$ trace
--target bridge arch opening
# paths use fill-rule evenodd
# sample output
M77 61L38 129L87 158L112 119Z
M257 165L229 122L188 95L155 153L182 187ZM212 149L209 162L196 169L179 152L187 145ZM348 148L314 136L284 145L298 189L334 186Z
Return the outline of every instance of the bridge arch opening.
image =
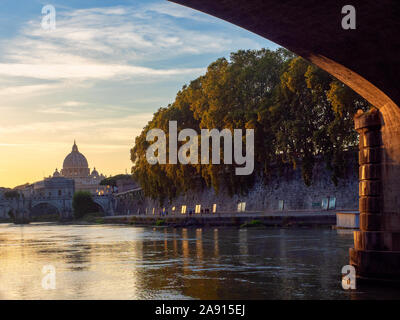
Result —
M106 214L106 211L103 204L101 202L94 200L93 199L94 204L94 208L95 208L97 213L100 213L104 215Z
M52 221L57 221L62 217L61 210L55 205L48 202L43 202L36 204L31 208L30 213L30 220L34 222L37 221L43 222Z
M354 248L350 252L350 263L356 267L358 275L364 278L400 280L400 246L398 241L400 229L400 182L398 178L400 174L400 91L397 79L400 71L399 55L400 37L399 5L397 0L353 0L352 5L356 8L358 25L356 29L351 31L341 28L342 8L347 2L335 0L318 1L310 0L291 0L283 2L272 0L169 0L203 12L232 23L272 41L286 48L323 69L351 88L376 107L380 111L356 115L356 126L360 134L360 213L360 232L355 234Z

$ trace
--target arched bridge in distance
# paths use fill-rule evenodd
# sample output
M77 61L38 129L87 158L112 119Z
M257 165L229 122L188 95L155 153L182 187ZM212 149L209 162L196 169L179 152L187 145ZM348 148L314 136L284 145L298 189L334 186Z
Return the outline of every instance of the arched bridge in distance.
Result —
M25 198L21 197L17 199L4 200L0 202L0 205L5 212L11 212L14 216L15 221L20 223L29 221L34 208L41 205L47 205L53 208L55 208L60 218L64 220L73 219L73 214L72 197L58 196L48 196L46 197L35 197ZM116 201L112 195L104 195L102 196L93 196L92 199L104 213L107 216L114 215L116 205Z
M356 128L360 134L360 231L355 233L355 245L350 250L350 263L356 267L358 276L369 279L392 280L400 280L400 108L400 94L398 78L400 71L400 5L398 0L323 0L173 0L171 1L204 12L242 27L274 42L288 49L323 69L350 87L380 110L355 117ZM356 29L343 30L341 22L343 17L342 8L350 4L356 9Z

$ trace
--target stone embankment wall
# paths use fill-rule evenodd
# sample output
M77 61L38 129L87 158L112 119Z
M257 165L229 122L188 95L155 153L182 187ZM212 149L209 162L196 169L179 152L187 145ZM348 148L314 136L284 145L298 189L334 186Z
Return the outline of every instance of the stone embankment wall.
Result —
M311 186L306 186L301 176L301 170L287 170L287 173L281 175L277 174L271 178L267 185L260 181L256 182L247 195L239 195L229 196L227 190L222 189L217 195L213 189L194 190L173 200L172 203L165 203L161 205L156 201L149 199L127 199L126 203L121 203L116 214L152 214L154 208L156 215L164 209L170 213L175 206L175 212L181 212L182 205L187 205L187 212L195 210L195 206L200 204L202 209L208 209L212 212L213 204L217 204L217 210L224 212L233 212L237 211L238 203L242 202L246 203L245 207L246 211L255 211L270 212L279 211L279 205L280 201L284 200L284 210L321 210L321 204L323 199L331 198L336 198L335 209L340 210L358 210L358 172L355 158L347 165L346 179L340 179L336 187L331 179L331 172L327 170L324 162L319 162L315 165L313 173L313 182Z
M336 222L336 216L332 212L320 213L300 215L302 214L291 215L287 213L271 215L264 215L247 213L241 214L218 214L201 215L197 214L191 215L187 215L177 214L160 217L157 215L136 215L114 216L104 217L104 223L112 223L136 225L143 225L179 227L242 227L292 227L299 226L303 227L320 226L333 226Z

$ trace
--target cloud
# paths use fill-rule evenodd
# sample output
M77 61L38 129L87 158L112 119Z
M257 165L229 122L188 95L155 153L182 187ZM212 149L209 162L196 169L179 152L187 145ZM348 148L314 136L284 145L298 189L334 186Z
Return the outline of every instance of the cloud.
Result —
M235 37L234 41L226 31L217 28L213 31L206 31L191 26L193 21L208 22L217 20L202 13L171 3L162 2L136 6L118 6L101 8L75 9L57 9L57 30L42 30L39 19L28 21L21 29L19 34L14 38L1 40L0 78L16 80L14 85L0 89L0 96L18 97L35 95L84 86L95 87L97 81L110 81L109 86L116 85L122 81L149 84L166 80L191 79L205 72L205 66L192 68L189 64L196 65L196 59L181 65L179 57L212 53L221 53L231 49L232 45L246 47L260 47L257 42L244 37ZM32 82L37 80L42 80L40 84ZM55 109L47 111L59 112Z
M61 103L60 106L71 107L79 107L87 104L87 102L77 101L68 101Z
M7 64L0 64L0 75L16 77L25 77L48 80L75 80L73 79L84 80L92 79L101 80L105 80L123 76L156 77L172 76L177 75L199 73L205 70L202 68L193 68L171 69L155 69L144 67L125 65L103 64L16 64L11 63Z
M92 135L96 132L95 136L97 141L100 137L107 137L112 139L121 140L131 139L132 135L117 134L116 132L138 130L142 131L142 129L152 117L152 113L139 113L127 116L99 119L90 119L85 116L81 119L52 121L40 121L24 124L4 126L6 125L0 126L0 134L2 137L14 135L28 139L35 135L40 136L46 140L58 139L62 136L69 136L73 133L81 133L85 135ZM110 130L114 131L114 133L110 134ZM53 135L57 132L57 136Z
M71 115L78 114L80 113L76 111L66 110L60 107L46 107L48 108L44 108L37 110L37 112L46 114L65 115Z
M48 63L76 63L78 59L83 63L87 60L96 59L105 62L129 61L139 63L144 60L163 59L179 56L189 52L206 53L217 53L232 49L233 42L236 46L250 47L260 47L259 43L246 37L236 36L234 40L230 35L228 30L215 29L206 31L191 26L192 20L214 21L214 26L218 26L217 20L199 12L171 3L156 3L134 8L121 6L115 7L83 9L64 11L57 11L57 30L43 30L40 26L40 21L29 21L22 30L20 36L8 42L5 57L21 61L28 57L32 61L39 63L44 60ZM182 18L185 23L181 22L175 18Z
M0 39L0 91L2 116L0 120L0 145L3 153L2 166L11 169L17 161L25 161L27 145L37 158L36 166L25 170L39 173L54 160L55 152L62 149L76 138L79 144L96 152L95 163L103 161L106 171L118 172L129 164L129 149L133 146L135 138L152 117L155 110L170 103L179 88L185 83L205 72L205 65L217 57L224 56L237 49L260 48L265 41L246 34L241 29L199 12L171 3L163 2L157 3L143 2L134 6L119 6L76 9L57 7L57 27L55 31L41 29L40 17L22 24L17 33ZM9 180L21 172L17 171L9 175ZM21 173L21 181L30 178ZM12 151L4 152L8 145Z
M25 85L11 86L3 88L0 88L0 96L13 97L30 96L34 94L39 94L44 91L47 92L54 90L60 89L65 86L65 84L59 83L55 83L51 84L45 84Z
M182 18L199 21L208 22L214 21L211 17L205 14L187 7L173 3L167 2L162 3L149 4L146 8L146 11L151 11L155 12L159 14L167 15L176 18Z

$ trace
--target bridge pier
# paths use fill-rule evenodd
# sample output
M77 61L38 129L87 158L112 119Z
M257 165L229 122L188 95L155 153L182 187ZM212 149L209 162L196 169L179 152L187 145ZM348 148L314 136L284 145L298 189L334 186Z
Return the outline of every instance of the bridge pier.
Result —
M14 213L14 224L29 224L30 222L30 215L28 211L23 208L18 208Z
M356 231L354 235L354 248L350 248L350 262L356 269L358 278L369 280L377 280L400 281L400 142L400 114L398 107L394 105L394 108L373 109L365 113L358 113L355 118L355 127L360 135L359 153L360 181L359 187L360 231Z
M29 224L30 221L29 212L26 207L27 203L24 199L14 199L13 198L11 207L13 212L14 218L14 223L17 224Z

